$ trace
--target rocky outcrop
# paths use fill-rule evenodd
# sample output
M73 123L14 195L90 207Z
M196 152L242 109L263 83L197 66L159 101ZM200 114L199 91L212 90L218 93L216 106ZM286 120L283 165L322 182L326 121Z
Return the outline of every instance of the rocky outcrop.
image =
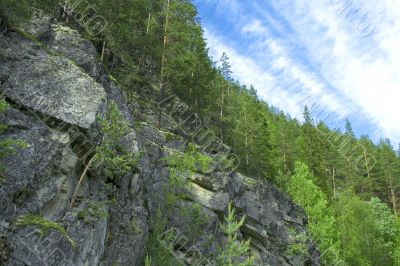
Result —
M103 107L106 99L106 94L104 88L94 80L72 61L65 57L56 54L52 54L38 44L15 33L10 33L9 36L3 36L0 40L2 62L0 66L0 70L3 90L2 91L9 100L43 114L83 128L89 128L95 124L97 115Z
M200 171L187 177L190 183L187 187L184 200L176 203L174 207L178 209L184 206L196 204L201 205L199 217L206 217L206 222L198 228L203 234L187 244L186 248L195 247L203 251L207 257L213 257L215 250L209 250L204 246L209 233L216 234L216 239L223 241L224 236L219 230L219 225L223 220L223 216L227 208L228 202L232 202L240 218L245 215L246 221L241 230L243 240L251 237L252 250L257 256L257 265L318 265L318 258L317 251L311 246L305 254L291 254L291 246L297 243L294 239L298 236L307 234L305 228L306 218L302 209L292 203L290 199L267 182L250 178L235 172L228 174L216 171L205 173ZM145 123L140 125L139 137L145 144L146 152L154 169L154 173L146 182L148 206L149 211L153 217L159 208L163 209L167 208L165 201L165 188L169 182L170 174L169 166L164 163L166 158L171 152L171 147L176 147L175 152L179 152L189 145L187 141L177 136L173 137L155 128ZM181 214L177 211L169 214L170 225L183 235L189 237L194 228L191 215Z
M0 124L6 124L9 128L0 138L12 138L24 140L29 146L0 162L6 166L5 179L0 181L0 265L142 265L146 254L146 243L149 233L153 229L151 222L159 210L166 210L167 199L166 190L171 178L171 168L165 160L174 152L183 152L188 145L188 141L167 130L172 130L170 124L161 130L154 127L157 105L145 97L146 107L137 102L127 103L123 94L105 73L97 59L96 48L76 31L47 16L40 14L19 28L19 32L6 32L0 36L0 89L11 106L6 112L0 115ZM218 229L227 208L231 201L240 217L246 216L246 221L241 230L241 239L251 238L251 246L257 258L257 265L318 265L317 252L312 248L304 253L291 253L290 248L296 235L306 235L306 219L302 210L271 185L264 181L251 179L236 172L225 173L217 169L205 172L200 169L180 178L190 183L175 203L171 211L166 212L168 227L188 239L184 246L176 246L175 255L193 254L187 251L194 247L210 264L217 251L217 245L225 241L224 236ZM137 166L124 176L111 181L94 169L90 170L79 191L77 203L70 208L71 198L79 178L101 139L96 118L103 115L110 102L115 102L129 125L129 132L120 142L128 151L143 154ZM33 222L24 227L18 222L27 212L42 217L42 224ZM51 229L51 222L62 227L65 231ZM192 258L188 255L185 260L189 265ZM189 212L183 214L182 205ZM212 159L214 155L203 154ZM210 244L209 237L214 239Z
M128 121L133 121L123 96L116 86L109 81L107 75L100 72L100 64L96 59L96 50L90 42L80 37L78 32L67 27L46 16L38 16L29 24L22 26L19 32L8 32L0 36L0 70L1 90L12 107L0 116L0 123L7 125L9 129L0 138L21 139L27 143L28 147L2 161L6 168L5 179L0 181L0 233L2 237L2 245L8 247L8 253L1 257L0 265L111 265L115 263L122 265L140 265L144 255L143 247L147 236L147 212L138 196L141 187L131 187L140 184L137 180L139 174L133 171L115 184L109 184L105 178L92 172L84 182L78 195L79 202L71 209L69 204L78 180L86 163L94 151L100 135L97 128L97 116L102 116L111 101L115 102ZM44 234L40 225L21 227L16 225L18 218L27 213L32 213L61 225L65 230L70 241L62 233L52 230ZM138 151L135 131L131 128L129 133L123 141L130 151ZM131 229L132 218L137 221L136 232Z

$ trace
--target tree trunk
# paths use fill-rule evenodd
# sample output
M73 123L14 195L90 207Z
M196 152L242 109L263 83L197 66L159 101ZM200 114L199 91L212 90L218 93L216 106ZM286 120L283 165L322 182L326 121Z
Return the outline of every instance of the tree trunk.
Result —
M246 106L245 104L244 110L245 126L246 127L245 132L246 136L245 134L245 142L246 158L246 170L248 174L249 164L249 156L248 145L249 147L248 142L248 134L247 127L248 129L247 120L247 111Z
M148 40L147 38L144 45L144 52L142 56L140 57L138 65L139 71L140 73L140 69L145 66L146 59L148 54ZM146 39L147 37L149 33L150 28L151 12L149 12L147 23L146 30Z
M390 179L390 188L391 200L393 208L394 213L397 217L397 201L393 186L392 179Z
M353 165L350 160L351 159L347 159L347 165L346 169L347 175L347 181L348 185L346 186L352 187L352 194L355 195L354 182L353 178L353 174L352 169L353 169Z
M151 15L150 11L149 13L147 23L146 31L146 35L148 35L150 26Z
M197 120L198 116L198 99L197 94L196 92L195 99L195 120L196 130L198 126L198 118Z
M224 98L224 90L222 85L221 87L221 99L220 116L220 137L223 143L223 114Z
M70 209L72 209L74 205L76 197L78 193L80 187L83 181L86 176L89 169L92 163L96 156L96 153L90 160L84 170L79 180L76 188L71 200L70 207Z
M104 55L105 53L106 41L104 37L102 48L101 57L101 62L104 62Z
M165 17L164 32L163 45L162 56L161 65L160 76L159 93L159 97L161 101L163 96L164 90L164 72L166 56L166 51L168 40L168 30L169 16L170 0L167 0L166 12ZM158 119L159 124L159 128L161 128L161 121L162 113L160 109L159 111L159 115Z
M372 193L372 186L371 175L369 166L367 158L367 155L365 147L363 147L364 156L365 164L367 172L368 181L369 185L369 191L371 195Z
M332 168L332 178L333 194L334 198L336 194L336 183L335 176L336 172L335 174L336 170L334 166Z
M282 146L283 154L284 170L284 174L287 174L288 172L287 160L286 149L285 135L282 131Z
M190 85L189 92L189 97L191 98L192 97L193 87L193 81L194 73L192 70L191 77Z

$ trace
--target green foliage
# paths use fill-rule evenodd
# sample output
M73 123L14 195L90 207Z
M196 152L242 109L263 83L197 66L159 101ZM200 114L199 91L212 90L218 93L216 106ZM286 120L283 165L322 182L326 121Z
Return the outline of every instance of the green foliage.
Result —
M373 197L369 203L371 205L375 223L378 230L383 237L388 241L387 243L388 247L393 245L393 241L400 232L396 225L396 216L394 216L386 204L381 202L380 198Z
M193 144L189 143L184 153L174 152L166 159L170 167L169 185L167 189L167 202L168 206L173 206L179 198L180 199L185 198L186 189L190 186L191 182L189 181L188 177L197 171L205 172L209 167L212 159L208 157L199 152Z
M127 122L123 118L116 104L113 102L109 105L105 119L98 119L101 132L103 135L103 141L96 149L96 153L94 161L94 165L100 166L101 173L105 176L111 179L125 175L137 165L139 159L139 155L130 153L122 146L121 141L126 135L128 132L129 127Z
M399 233L399 229L396 224L397 219L391 212L389 208L377 198L372 198L370 202L364 201L350 192L340 194L332 206L330 206L325 196L319 188L314 183L315 178L311 175L307 167L301 163L296 163L295 174L291 178L286 187L288 192L296 203L303 206L308 217L308 228L321 253L321 260L324 265L331 265L339 263L345 265L395 265L398 260L398 251L397 244Z
M21 0L8 0L6 1L0 1L0 16L5 17L7 18L9 23L11 24L15 24L21 21L30 17L31 13L27 1Z
M189 0L171 0L168 9L165 0L87 0L95 7L97 15L104 17L109 25L106 31L94 40L98 50L105 50L103 61L112 76L129 93L139 87L146 91L151 90L162 80L166 91L175 93L206 121L216 136L220 136L223 143L229 145L240 160L239 171L249 175L275 181L278 187L288 190L298 204L304 207L309 218L309 228L323 253L323 260L332 261L339 254L351 265L400 265L400 236L391 219L384 222L380 217L390 217L388 211L374 199L370 202L371 197L379 197L396 215L399 211L400 185L400 154L395 153L389 141L385 140L376 145L366 135L357 140L347 119L344 132L332 130L322 123L313 120L310 110L305 108L304 117L305 123L301 123L259 99L253 87L248 88L232 80L228 55L224 54L218 67L209 57L196 9ZM135 165L136 156L126 152L119 143L127 128L114 105L107 118L100 123L105 137L97 152L97 164L104 163L102 173L111 179L123 175ZM170 191L181 190L188 184L182 176L207 168L207 158L199 156L189 150L183 154L174 154L171 163ZM44 0L2 0L0 4L1 15L6 17L11 26L30 16L32 7L41 8L54 14L59 2ZM7 141L0 143L1 156L22 147L22 143ZM297 165L296 174L291 178L296 161L303 161L308 168ZM169 193L166 200L171 203L176 201L175 193ZM83 12L86 6L79 6L75 12ZM161 71L163 54L165 69ZM3 132L7 128L0 125ZM373 255L383 260L373 259Z
M294 229L290 230L289 230L291 242L288 247L288 254L291 256L295 255L299 255L303 257L307 255L308 253L308 248L307 244L308 238L307 234L305 232L299 233L301 234L297 233Z
M130 224L132 229L135 234L140 234L142 232L140 228L139 223L136 217L134 215L131 219Z
M201 230L202 226L208 222L207 218L202 211L202 207L197 203L186 205L179 200L184 200L187 196L188 190L190 189L191 183L188 177L196 172L205 172L209 167L212 159L200 153L193 144L189 143L184 153L174 152L166 159L170 167L170 174L168 186L166 188L166 200L168 211L172 211L173 207L178 207L179 213L182 219L186 219L190 222L190 226L188 226L188 231L184 234L193 239L203 234Z
M103 202L99 202L93 203L95 202L90 202L87 207L80 211L79 211L77 215L78 219L85 219L89 216L97 218L107 218L108 216L108 212L104 210L104 208L106 205L107 204Z
M202 226L208 223L208 217L204 215L204 212L202 211L202 207L200 204L196 203L194 203L192 209L192 214L191 216L193 225L191 228L191 232L192 238L194 238L203 234L204 236L204 232L199 230Z
M3 98L5 97L1 97L0 100L0 113L2 113L6 111L8 107L8 105L5 99ZM2 127L4 127L3 125Z
M202 211L202 207L196 203L186 205L180 201L186 198L187 194L187 190L191 183L187 177L198 171L204 172L208 169L211 159L199 152L193 144L189 144L184 153L174 152L165 160L169 165L170 173L169 182L166 188L166 203L167 207L163 212L159 209L155 218L151 221L152 229L148 242L148 258L151 258L151 265L182 265L173 255L174 249L174 243L176 236L174 230L168 230L167 221L168 216L176 207L181 218L186 220L191 224L187 225L188 231L181 233L187 237L194 239L204 234L200 229L207 221L207 219Z
M4 139L0 141L0 158L3 158L14 153L19 149L22 149L27 147L27 145L24 141L20 140L6 139Z
M76 246L75 242L69 237L65 229L60 225L43 217L33 214L28 213L30 214L21 215L17 220L15 224L16 226L21 227L32 226L36 226L40 228L41 232L41 234L48 234L50 230L56 231L65 237L71 245L71 246L75 248Z
M172 266L181 265L181 263L175 258L173 254L174 250L174 240L175 236L172 231L167 232L167 221L164 215L160 209L158 209L156 217L155 217L150 221L152 230L149 235L147 243L147 247L148 257L150 257L152 265L159 265Z
M223 138L233 149L235 153L240 159L239 170L249 174L254 177L261 177L263 170L269 175L273 176L274 172L271 168L271 152L269 148L271 130L268 125L268 118L265 113L265 105L252 95L253 87L248 88L245 86L237 88L232 84L228 84L229 94L226 90L224 97L226 101L223 113L225 114L223 120L224 127Z
M400 266L400 234L398 233L395 238L394 244L395 242L393 256L394 261L394 265L396 266ZM400 231L400 218L398 217L396 217L396 223L395 225L398 231Z
M317 242L318 247L323 254L322 261L329 265L330 264L337 261L339 257L338 244L336 238L335 223L335 219L330 210L326 197L318 187L313 182L314 179L310 173L307 166L302 163L297 162L295 166L295 173L291 178L287 187L287 190L294 202L303 207L308 217L308 224L307 226L313 237Z
M337 233L340 239L341 247L341 255L348 265L392 265L392 259L376 223L374 212L370 203L363 201L360 198L350 194L343 194L335 204L335 214L337 218Z
M188 146L183 154L175 153L167 159L172 169L176 169L172 172L176 172L176 174L180 174L185 175L190 174L197 171L206 172L209 167L211 162L211 158L204 155L200 152L197 149L192 143L189 143Z
M290 181L290 176L288 175L283 174L281 170L279 170L273 181L277 186L279 188L284 191L287 191L288 184Z
M147 253L145 260L145 266L151 266L151 258Z
M374 226L377 230L377 238L383 242L382 253L377 255L383 256L390 255L383 260L376 262L379 263L392 263L395 265L400 263L398 255L399 246L400 228L398 224L399 218L392 214L392 213L386 204L381 202L379 198L373 197L369 203L372 208L372 213L374 224Z
M254 265L254 257L251 253L250 246L250 239L246 241L239 241L237 234L243 225L245 221L245 217L242 217L238 222L236 219L235 211L230 202L228 208L228 213L225 217L225 223L220 225L221 229L227 237L227 242L225 246L221 248L217 258L217 265L224 266L249 266Z
M58 14L58 1L40 0L4 0L0 2L0 16L7 19L8 24L14 29L18 24L23 22L30 18L34 12L41 12L36 9L44 11L48 14L55 16Z

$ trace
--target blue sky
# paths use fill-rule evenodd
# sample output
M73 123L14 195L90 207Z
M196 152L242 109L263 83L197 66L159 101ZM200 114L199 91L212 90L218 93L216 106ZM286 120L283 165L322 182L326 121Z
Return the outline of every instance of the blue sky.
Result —
M278 0L274 1L260 0L193 0L197 6L211 55L216 61L225 51L229 56L234 78L247 85L253 84L261 98L297 118L301 118L304 105L311 107L315 118L326 122L331 128L343 128L346 116L350 121L356 134L368 134L375 142L381 138L390 138L396 149L400 138L400 0Z

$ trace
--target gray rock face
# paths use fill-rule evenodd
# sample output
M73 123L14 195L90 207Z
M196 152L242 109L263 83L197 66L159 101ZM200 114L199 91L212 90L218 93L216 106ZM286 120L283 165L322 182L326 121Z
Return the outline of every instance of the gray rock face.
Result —
M188 245L202 250L204 255L211 260L215 254L215 250L209 250L210 246L204 244L207 240L207 234L214 234L216 243L224 242L224 235L219 229L219 224L223 222L223 216L226 212L228 204L231 201L239 217L246 216L245 224L241 229L242 239L251 239L251 247L256 257L256 265L318 265L318 253L311 245L305 254L292 254L289 247L294 244L293 238L298 235L307 234L305 229L306 219L303 210L291 202L289 198L271 185L264 181L253 179L234 172L230 175L215 171L205 174L200 171L185 177L190 181L182 201L176 202L176 210L168 214L171 226L183 236L192 240ZM160 205L163 210L167 209L165 189L169 181L169 167L164 161L171 153L171 146L170 142L174 142L178 152L188 144L184 139L176 143L178 138L171 139L165 138L165 132L143 123L140 127L139 139L145 146L147 155L154 170L146 186L150 188L146 197L148 201L149 211L154 216ZM201 207L197 216L204 217L206 222L195 229L193 218L194 214L187 215L178 210L186 209L188 205L197 205ZM202 231L201 236L191 239L192 234L197 230ZM180 250L176 250L177 254L182 255Z
M29 22L23 23L19 26L22 30L36 38L41 42L48 46L51 50L73 61L77 65L85 70L86 73L96 80L99 76L101 71L101 65L97 58L97 53L95 48L92 43L88 40L81 38L80 33L76 30L70 28L55 22L55 19L45 15L42 11L38 10L34 13L36 13Z
M102 109L106 100L106 94L104 88L94 80L72 61L60 56L50 54L33 41L27 40L15 34L11 33L9 37L5 36L0 39L1 53L1 61L0 70L2 82L1 90L10 100L44 114L83 128L90 128L96 121L96 116Z
M6 166L5 179L0 181L0 265L143 265L149 231L153 229L150 220L156 217L159 209L166 210L168 196L165 189L171 179L171 170L166 160L173 152L183 152L188 144L186 140L166 131L173 130L172 125L161 131L154 127L156 110L154 102L146 95L142 100L147 102L146 106L132 105L140 109L141 124L136 122L123 94L105 75L98 60L94 46L77 32L40 13L32 21L21 26L22 33L8 32L0 36L0 89L12 106L0 116L0 124L6 124L9 128L0 138L12 138L24 140L29 146L0 162ZM186 250L195 250L211 263L217 251L217 246L227 240L219 228L230 201L239 217L246 216L246 222L239 232L242 239L251 238L251 247L257 259L257 265L318 265L318 252L311 247L306 253L293 254L289 251L295 234L307 234L305 228L306 218L302 210L291 202L289 198L264 181L258 181L234 172L227 175L217 170L205 172L200 170L180 178L191 185L182 191L175 191L178 196L171 211L166 213L168 228L177 232L186 240ZM124 176L111 182L93 169L89 171L79 191L76 203L70 208L71 198L80 176L100 137L95 116L102 116L109 102L115 102L130 127L128 133L120 142L129 152L139 152L143 155L137 167ZM57 224L66 231L43 229L43 224L18 225L19 218L26 213L31 213ZM177 247L174 254L181 255L186 251ZM193 258L188 257L185 264L192 265Z
M6 158L2 165L7 165L5 174L6 179L0 188L1 210L5 217L14 218L19 212L28 211L34 212L43 207L49 199L49 194L55 194L54 190L59 190L61 185L65 182L65 177L75 171L74 165L62 167L63 154L68 154L65 146L62 142L61 135L44 126L38 118L25 115L21 111L11 108L0 116L0 123L8 125L11 130L1 138L6 137L23 140L29 145L28 148L22 150L15 156ZM32 198L35 198L35 203L27 200ZM42 185L46 182L46 186Z
M206 207L211 210L222 212L226 209L227 204L228 206L229 197L227 193L219 192L221 193L215 193L203 188L200 186L196 184L191 184L189 187L189 195L193 201L198 203Z
M86 73L95 79L99 76L101 67L99 62L97 59L97 53L91 42L87 40L81 38L79 33L77 31L59 24L51 24L51 29L52 37L48 44L50 48L58 53L63 55L68 58L72 60L79 66L84 69Z
M0 36L0 89L12 106L4 113L0 114L0 123L8 125L8 129L0 138L10 138L24 140L29 146L0 161L6 167L5 178L0 180L0 265L141 265L145 254L144 246L147 238L147 210L143 208L143 201L140 196L142 175L133 171L124 178L118 189L93 171L84 181L78 194L78 199L73 208L69 207L72 195L88 158L93 152L99 135L96 118L103 115L109 102L115 102L127 121L132 124L133 120L123 96L117 87L110 83L105 75L100 73L100 64L96 59L96 50L90 42L82 38L79 33L58 23L52 18L39 15L29 23L21 27L22 33L8 32ZM121 142L132 152L136 152L138 148L135 131L131 129ZM34 214L42 219L41 225L33 223L29 226L17 226L19 218L28 213ZM42 231L46 220L55 223L65 230L65 234L53 229ZM138 231L132 231L131 220L136 220L135 227ZM127 230L121 231L122 226Z

